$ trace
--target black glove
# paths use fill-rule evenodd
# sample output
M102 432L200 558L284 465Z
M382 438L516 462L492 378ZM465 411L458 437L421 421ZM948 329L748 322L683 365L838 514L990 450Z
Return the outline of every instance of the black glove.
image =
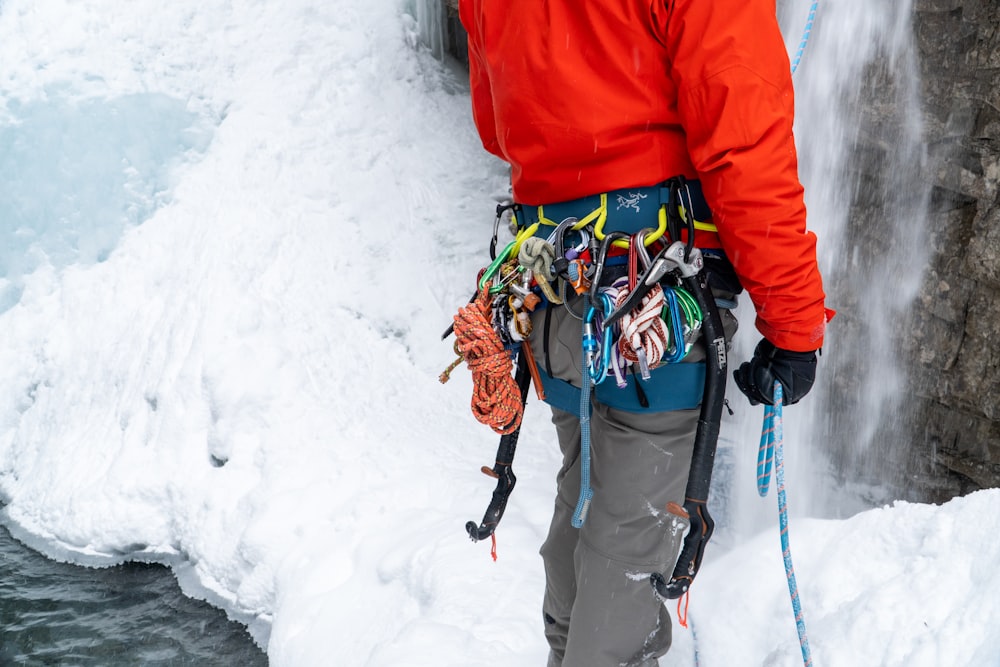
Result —
M776 347L766 339L762 339L756 348L751 360L742 364L734 373L736 384L754 406L762 403L773 405L774 380L780 381L783 389L783 405L795 404L809 392L814 382L817 362L815 351L809 352L795 352Z

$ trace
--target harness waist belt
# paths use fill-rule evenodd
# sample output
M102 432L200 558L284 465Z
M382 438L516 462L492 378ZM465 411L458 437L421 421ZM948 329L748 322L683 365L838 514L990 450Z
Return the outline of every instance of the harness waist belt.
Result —
M554 226L570 216L581 220L592 215L596 220L600 215L603 207L606 211L606 218L601 232L618 231L633 234L644 228L657 228L659 221L659 211L662 206L675 206L694 216L696 228L714 232L715 226L706 222L712 214L704 199L699 180L686 180L672 200L670 183L644 187L621 189L568 201L541 205L520 204L520 211L517 215L518 227L522 229L536 222L546 225Z
M701 405L706 375L706 366L704 362L665 364L653 369L649 380L643 380L630 374L627 378L628 386L619 389L613 378L608 378L593 388L592 399L616 409L636 413L648 413L694 409ZM552 377L542 370L542 381L546 394L545 402L551 406L572 414L579 414L581 389L564 380ZM640 402L637 382L646 398L646 405Z

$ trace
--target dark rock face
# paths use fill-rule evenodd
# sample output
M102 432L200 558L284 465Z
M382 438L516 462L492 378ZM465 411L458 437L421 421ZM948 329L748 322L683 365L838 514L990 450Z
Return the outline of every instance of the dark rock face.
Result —
M903 346L910 361L910 385L914 397L910 422L915 454L909 468L918 475L922 496L937 500L978 488L1000 486L1000 201L1000 4L995 0L916 0L913 21L921 67L925 135L933 171L927 175L927 187L933 188L928 239L932 253Z

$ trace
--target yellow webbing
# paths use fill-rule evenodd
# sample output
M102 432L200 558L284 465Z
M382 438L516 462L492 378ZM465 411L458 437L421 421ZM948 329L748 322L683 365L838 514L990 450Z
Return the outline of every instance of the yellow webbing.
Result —
M596 220L594 227L594 235L599 240L603 240L605 236L603 228L607 220L607 193L601 193L600 198L600 205L580 220L571 228L576 232ZM537 230L539 225L556 226L560 223L545 217L543 205L538 205L538 212L539 220L518 234L518 241L515 248L515 254L524 238L533 235ZM667 227L666 205L662 205L658 212L658 226L656 230L645 237L644 245L648 246L666 233ZM693 225L696 230L717 233L717 226L711 223L695 220ZM686 208L678 203L678 211L682 220L686 220L688 214ZM626 240L617 240L614 245L625 249L629 248Z

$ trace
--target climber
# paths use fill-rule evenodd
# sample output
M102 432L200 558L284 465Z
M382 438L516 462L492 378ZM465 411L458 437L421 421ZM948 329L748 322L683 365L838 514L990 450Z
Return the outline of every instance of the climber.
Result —
M615 307L607 290L629 262L642 264L678 241L703 251L728 342L734 333L733 298L744 289L756 308L756 326L763 337L752 358L735 372L737 385L752 403L770 403L774 378L782 383L786 404L796 403L810 390L828 318L813 233L808 232L793 135L793 94L789 64L771 0L608 0L597 4L565 0L459 0L460 18L467 32L473 117L485 148L509 164L518 225L524 231L541 221L535 236L546 237L563 220L600 220L602 236L614 239L599 286L563 290L565 305L552 301L534 311L529 339L553 404L553 419L563 456L551 526L541 550L546 579L542 611L551 667L654 666L671 644L671 618L647 581L650 571L671 572L683 534L668 507L683 504L702 392L698 373L706 348L674 335L665 346L685 355L679 363L661 363L630 344L644 363L630 362L623 376L597 384L589 416L558 398L562 388L579 389L591 381L580 376L584 358L600 367L604 348L582 338L583 305ZM581 528L571 520L581 491L581 444L586 424L594 492ZM674 217L679 212L698 221L693 235L664 229L664 210ZM565 243L597 251L598 245L571 221ZM683 289L674 295L674 326L698 318L694 308L685 316Z

